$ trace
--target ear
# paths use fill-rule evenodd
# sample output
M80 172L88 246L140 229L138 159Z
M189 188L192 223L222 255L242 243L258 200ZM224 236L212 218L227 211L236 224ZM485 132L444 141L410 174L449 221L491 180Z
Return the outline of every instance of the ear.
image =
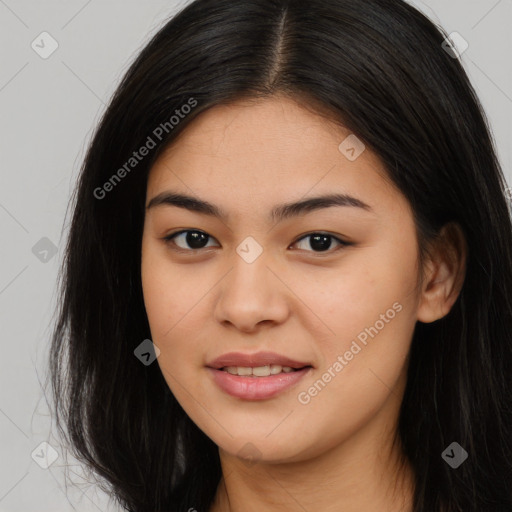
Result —
M467 244L462 230L458 224L453 221L444 225L435 241L424 267L424 280L422 285L417 314L417 319L422 322L427 323L433 322L447 315L455 302L462 288L466 272L467 250Z

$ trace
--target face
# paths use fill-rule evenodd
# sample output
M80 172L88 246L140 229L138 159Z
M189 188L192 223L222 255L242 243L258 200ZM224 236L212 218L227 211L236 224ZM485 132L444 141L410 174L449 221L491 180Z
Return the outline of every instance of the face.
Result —
M357 433L389 423L392 413L385 419L382 411L397 411L405 383L406 361L417 316L418 251L412 212L406 198L391 185L378 158L354 139L348 131L288 99L274 98L215 107L201 114L154 164L148 177L145 221L142 245L142 288L153 341L160 351L158 363L170 389L190 418L225 452L234 455L253 450L252 456L267 461L301 461L340 445ZM176 202L170 194L189 196L214 207L192 208L192 201ZM337 195L353 198L345 201L310 201L314 198ZM305 368L264 375L292 365ZM245 359L220 357L235 352ZM304 203L302 207L282 208L289 203ZM247 367L260 367L249 377ZM231 372L213 368L230 367Z

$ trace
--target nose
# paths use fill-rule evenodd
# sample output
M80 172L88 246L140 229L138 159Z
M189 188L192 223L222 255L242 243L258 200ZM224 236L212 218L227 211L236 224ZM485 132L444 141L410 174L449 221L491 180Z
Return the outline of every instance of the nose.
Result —
M282 281L286 282L276 269L270 267L263 254L250 264L237 255L233 260L233 267L221 282L219 286L219 296L215 309L215 317L217 321L225 326L230 326L246 333L255 332L265 325L270 326L285 322L290 313L291 297L292 293Z

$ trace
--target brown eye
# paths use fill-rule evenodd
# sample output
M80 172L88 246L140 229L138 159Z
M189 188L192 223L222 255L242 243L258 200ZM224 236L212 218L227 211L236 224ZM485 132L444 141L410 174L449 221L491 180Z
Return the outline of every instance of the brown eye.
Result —
M352 244L344 241L339 238L329 234L321 233L311 233L300 238L295 244L299 243L303 240L308 239L310 240L308 244L313 250L312 252L325 252L331 249L333 239L338 245L342 247L347 246Z
M168 235L163 238L167 243L171 243L179 249L184 251L195 252L208 247L213 247L207 245L209 240L214 240L214 238L204 232L197 230L182 230ZM329 250L336 244L341 248L352 244L330 234L317 232L305 235L295 242L293 245L300 243L304 240L309 239L308 247L299 248L301 249L316 253L335 252L335 250Z
M212 239L211 236L201 231L195 230L183 230L176 233L164 237L164 241L165 240L172 243L181 249L190 251L202 249L207 247L208 239ZM174 240L180 240L180 243L178 243ZM179 244L185 244L185 247Z

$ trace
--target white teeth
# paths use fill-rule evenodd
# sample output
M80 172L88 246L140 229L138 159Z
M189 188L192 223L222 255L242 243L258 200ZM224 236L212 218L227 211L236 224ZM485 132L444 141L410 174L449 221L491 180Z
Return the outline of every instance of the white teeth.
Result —
M233 375L245 376L262 377L279 374L283 372L286 373L297 371L290 367L272 364L258 367L237 367L231 366L222 368L222 370L227 372Z
M266 366L252 368L252 375L259 377L268 376L271 374L271 370L269 365L264 365ZM247 369L250 370L250 368Z
M270 372L272 375L276 374L281 373L281 372L283 368L281 365L271 365L270 368Z

